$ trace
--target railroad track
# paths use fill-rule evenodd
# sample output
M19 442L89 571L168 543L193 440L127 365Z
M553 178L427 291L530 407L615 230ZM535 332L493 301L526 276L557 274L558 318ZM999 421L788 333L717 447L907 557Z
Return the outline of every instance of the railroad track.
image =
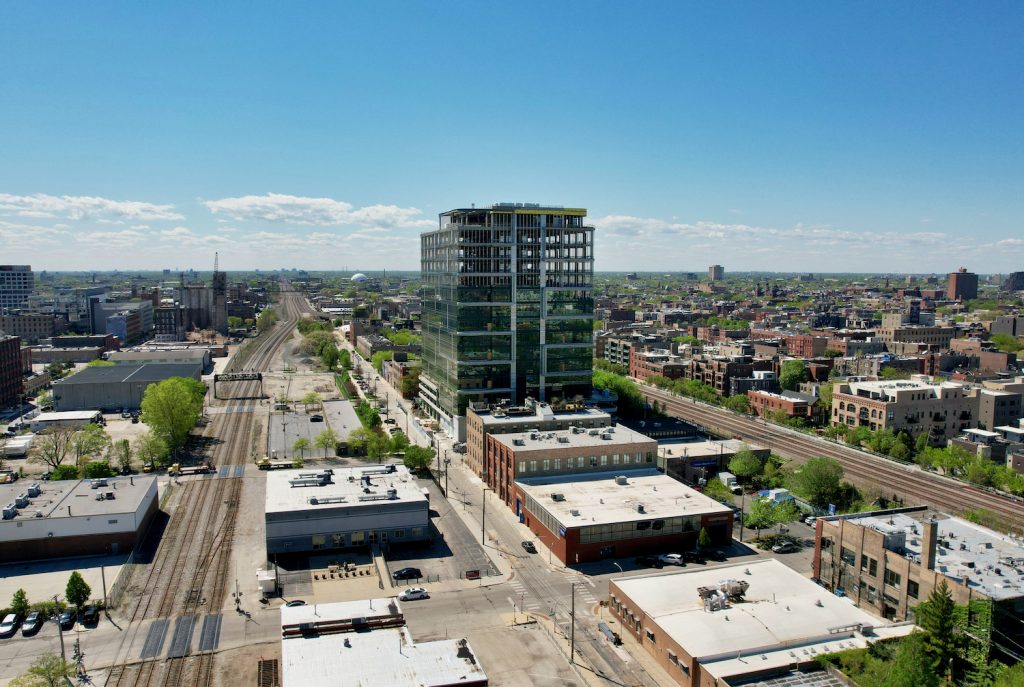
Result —
M176 508L145 577L127 623L136 630L125 633L115 664L110 670L105 684L112 687L124 685L213 685L215 654L209 652L164 659L133 660L127 654L139 632L138 623L146 618L196 617L203 607L217 613L223 606L228 586L233 539L243 484L242 477L187 479ZM202 434L223 437L225 441L216 447L209 458L214 466L238 466L248 463L249 439L258 419L253 411L215 416ZM244 371L266 370L277 352L293 335L296 321L306 310L300 297L284 292L279 304L281 320L275 327L254 343L256 347L241 366ZM239 391L244 398L231 403L258 408L256 382L247 382Z
M729 411L686 399L646 386L641 386L641 391L649 401L656 400L664 404L669 414L703 426L717 433L764 444L780 455L802 462L817 456L828 456L843 464L845 476L856 485L878 488L882 494L895 494L910 504L928 505L939 509L960 512L977 509L987 509L1018 530L1024 533L1024 503L1010 496L982 489L966 483L925 471L914 465L900 463L757 420L737 415Z

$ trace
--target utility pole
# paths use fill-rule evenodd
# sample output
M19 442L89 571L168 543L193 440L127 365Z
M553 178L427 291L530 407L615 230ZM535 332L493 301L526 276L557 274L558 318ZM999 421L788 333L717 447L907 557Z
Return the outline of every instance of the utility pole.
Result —
M741 509L739 515L740 530L739 531L740 535L739 539L740 543L743 543L743 538L745 523L745 516L744 512L745 502L745 491L741 491Z
M63 637L63 632L59 615L59 595L54 595L55 611L58 614L57 619L59 637L60 641L61 655L62 662L66 660L65 647Z
M104 566L101 566L101 579L103 591L103 597L104 609L105 613L109 616L109 611L107 607L107 590L105 580L105 570Z
M571 621L570 630L570 664L575 664L575 587L575 583L571 583L571 610L570 617Z
M481 529L481 541L482 545L486 545L485 525L486 511L486 494L488 487L484 486L482 493L482 506Z

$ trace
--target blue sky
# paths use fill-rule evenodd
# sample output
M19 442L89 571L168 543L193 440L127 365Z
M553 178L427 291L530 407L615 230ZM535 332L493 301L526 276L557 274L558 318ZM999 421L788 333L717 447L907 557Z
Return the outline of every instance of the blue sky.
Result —
M347 3L77 3L6 3L0 19L0 262L29 262L40 269L208 268L217 249L226 269L301 267L320 269L418 268L417 235L448 208L508 200L587 207L598 234L597 270L702 270L715 261L732 270L947 272L961 265L985 273L1024 269L1024 42L1024 10L1018 2L549 3L413 2Z

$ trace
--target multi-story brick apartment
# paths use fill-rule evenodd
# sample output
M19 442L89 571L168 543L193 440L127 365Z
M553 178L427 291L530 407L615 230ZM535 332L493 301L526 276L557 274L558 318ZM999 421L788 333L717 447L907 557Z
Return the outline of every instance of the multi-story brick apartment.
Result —
M965 604L970 600L989 599L993 605L993 638L1001 637L997 645L1021 645L1024 641L1024 625L1019 621L1024 615L1024 547L1019 540L969 522L921 507L837 516L818 520L813 566L814 575L827 590L841 590L860 607L888 619L912 619L914 606L925 599L944 580L957 604Z
M813 403L809 403L806 398L790 396L759 390L750 390L746 393L751 411L757 417L775 417L780 411L790 418L801 418L809 420L812 416L812 409Z
M911 380L837 383L833 388L831 424L853 427L867 427L871 430L889 429L895 432L905 431L914 436L928 432L933 443L943 443L976 423L978 407L977 390L970 390L963 384L948 382L932 384L924 376L916 376Z
M566 429L576 427L587 429L610 427L612 423L610 414L598 409L573 405L558 406L554 407L528 398L522 405L473 403L467 408L466 421L466 463L478 475L482 475L486 438L491 435Z
M978 278L977 274L969 272L963 266L956 272L949 273L948 278L948 285L946 293L946 297L950 300L964 301L969 300L976 299L978 292Z
M653 376L660 376L672 379L684 378L692 362L673 355L669 350L660 350L644 351L634 348L631 353L629 365L629 375L644 382Z
M0 332L19 337L24 345L29 345L38 343L40 339L51 337L62 332L66 323L62 319L46 313L18 312L6 315L0 314Z
M625 426L588 427L574 426L570 429L545 430L498 434L492 433L485 436L483 478L490 488L511 507L513 503L513 483L521 477L545 477L655 466L657 447L656 441Z

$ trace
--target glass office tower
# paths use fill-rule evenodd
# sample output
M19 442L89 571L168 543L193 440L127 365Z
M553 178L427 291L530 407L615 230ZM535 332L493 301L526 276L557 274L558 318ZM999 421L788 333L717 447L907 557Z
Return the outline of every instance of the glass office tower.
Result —
M464 437L463 418L469 401L496 402L504 398L520 404L527 396L555 405L590 397L593 345L593 227L584 225L586 210L520 203L504 203L485 208L456 209L440 214L438 230L421 234L423 361L419 393L424 406L453 436Z

